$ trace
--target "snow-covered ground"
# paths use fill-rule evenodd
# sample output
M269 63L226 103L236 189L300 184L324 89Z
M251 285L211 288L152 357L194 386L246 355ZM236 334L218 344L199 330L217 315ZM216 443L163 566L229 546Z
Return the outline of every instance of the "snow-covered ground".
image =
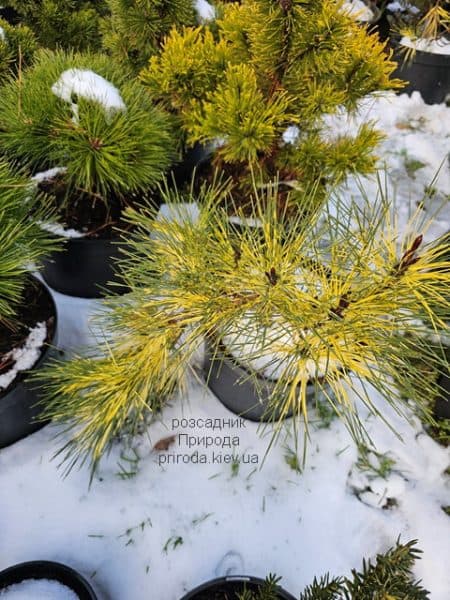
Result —
M293 455L296 443L287 421L285 431L262 465L271 432L250 423L214 431L203 426L208 419L236 420L199 381L192 380L188 395L165 409L161 419L125 453L119 444L101 466L90 488L88 470L74 471L65 480L51 457L55 450L54 429L50 426L0 452L0 570L17 562L36 559L58 560L84 573L103 600L180 600L183 592L216 575L244 573L264 577L270 572L283 576L283 587L297 595L312 578L323 573L348 574L351 568L360 567L363 557L371 557L393 545L399 535L403 541L417 538L424 555L414 569L434 600L449 600L450 519L440 507L450 505L449 450L438 445L426 434L417 419L411 426L385 407L387 420L402 434L402 441L374 417L367 418L367 427L381 456L368 455L369 471L357 467L358 453L343 425L334 419L327 428L318 417L312 427L307 464L302 472ZM389 169L388 188L395 192L400 222L405 224L409 210L415 210L420 201L427 216L431 216L437 206L447 202L428 234L431 238L449 230L450 169L447 156L450 148L450 107L424 105L419 96L388 96L366 102L359 120L377 119L388 135L378 153ZM59 343L62 348L70 351L90 341L90 319L99 301L67 298L55 292L60 324ZM152 450L157 441L172 435L177 437L166 449ZM193 436L215 440L209 447L188 445ZM440 165L441 169L430 198L422 198ZM358 196L357 182L351 180L341 193ZM357 126L344 119L332 120L339 129ZM375 183L366 181L370 193L375 193ZM383 402L374 391L372 397L377 406ZM301 450L303 438L299 432L297 441ZM231 460L233 452L242 461ZM199 426L190 427L193 418Z

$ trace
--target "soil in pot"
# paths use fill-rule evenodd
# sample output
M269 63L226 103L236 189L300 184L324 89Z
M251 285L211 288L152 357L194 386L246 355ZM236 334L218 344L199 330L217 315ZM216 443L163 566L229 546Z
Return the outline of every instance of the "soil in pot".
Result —
M242 594L246 590L253 592L258 592L263 584L263 580L257 578L245 577L226 577L217 579L202 585L192 591L182 598L182 600L238 600L238 594ZM280 588L278 595L279 600L295 600L292 596Z
M10 600L38 600L42 598L50 600L96 600L97 597L89 583L74 569L60 563L49 561L32 561L15 565L0 572L0 599Z
M36 385L29 382L29 371L37 369L51 354L49 345L54 343L56 331L56 308L52 298L46 287L31 275L27 279L22 300L19 306L14 321L0 322L0 448L8 445L44 426L45 423L34 422L40 411L36 405L39 395Z
M53 229L54 233L65 237L63 250L52 253L42 261L42 275L47 284L53 289L67 295L88 298L98 298L108 294L119 294L128 291L116 269L115 261L122 256L122 250L127 248L125 236L129 226L122 218L123 206L145 200L135 195L126 200L114 195L108 197L108 202L94 195L81 192L67 197L64 180L64 173L57 173L50 171L48 177L41 176L37 187L53 197L58 210L59 220L66 225L60 231Z

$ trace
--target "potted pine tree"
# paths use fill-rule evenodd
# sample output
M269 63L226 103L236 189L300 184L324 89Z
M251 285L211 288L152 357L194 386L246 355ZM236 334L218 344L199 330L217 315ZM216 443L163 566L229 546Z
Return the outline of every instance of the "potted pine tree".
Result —
M387 12L391 28L391 35L396 52L396 57L399 62L399 67L395 74L400 78L406 80L408 84L403 91L410 93L416 90L420 92L425 102L430 104L443 102L449 98L450 90L450 3L445 0L415 0L410 2L404 0L387 5Z
M328 574L319 578L315 578L312 584L308 585L299 596L299 600L361 600L380 598L394 598L398 600L427 600L430 596L428 591L422 587L421 582L414 579L413 572L414 563L420 556L420 551L416 547L416 540L403 544L398 541L395 546L382 554L378 554L373 561L364 559L361 571L353 569L350 577L332 577ZM241 600L277 600L294 598L289 594L283 591L278 585L280 578L270 574L265 580L240 577L223 578L206 583L184 596L181 600Z
M360 98L370 93L396 87L400 83L389 78L395 66L378 37L359 25L348 12L342 9L342 3L322 0L316 2L256 0L224 3L216 21L199 27L187 27L180 31L173 28L165 39L160 52L152 57L139 76L151 95L179 116L188 144L211 144L215 149L208 179L213 179L214 169L224 173L234 181L234 205L246 207L251 214L252 183L255 175L267 186L279 174L281 208L290 190L289 198L294 211L303 209L294 201L305 191L314 189L319 206L323 200L328 186L338 183L350 172L371 172L374 168L373 150L381 138L370 123L364 124L355 136L336 136L326 128L322 117L344 108L352 112Z
M63 51L39 51L32 67L6 84L0 98L0 138L5 154L34 172L32 179L37 188L46 193L42 201L54 209L55 216L52 222L41 223L42 227L65 238L65 251L51 256L45 261L43 276L51 287L65 294L87 297L99 297L108 282L115 279L112 260L120 251L118 229L123 225L122 214L125 206L151 201L151 189L161 178L175 157L175 146L170 117L154 105L137 82L127 79L126 74L105 55L67 53Z
M276 189L266 190L263 197L254 199L263 234L250 228L237 237L222 205L227 202L228 186L203 187L198 220L194 220L175 204L171 208L176 217L154 220L152 213L130 211L127 218L140 229L131 242L132 249L121 267L130 292L123 303L110 299L104 322L108 332L102 354L55 365L45 371L46 403L45 416L64 423L66 431L74 432L62 451L70 465L91 459L93 468L122 431L137 431L183 383L205 339L209 342L205 369L209 385L227 407L244 416L272 421L278 426L290 413L307 428L309 407L320 398L327 401L358 441L368 443L354 403L358 395L370 412L380 416L363 382L368 382L402 414L407 403L392 383L393 376L404 371L419 352L439 368L445 361L438 349L405 334L422 330L419 318L428 312L437 331L446 327L442 317L447 310L445 274L435 266L448 249L448 242L423 243L420 232L410 233L402 241L388 226L388 206L353 207L354 223L342 205L334 216L289 219L288 224L280 216ZM407 370L408 398L426 418L430 415L424 399L432 393L419 369ZM220 379L224 366L234 374L232 382ZM148 270L147 256L153 256L152 270ZM304 207L316 199L303 197ZM163 193L169 203L174 193ZM231 388L234 404L228 400Z
M30 372L40 369L50 357L50 346L55 343L57 320L55 305L46 287L29 272L30 264L49 251L52 245L48 235L29 216L37 210L36 201L29 189L29 183L25 177L13 173L3 160L0 164L0 448L8 445L41 427L43 423L34 421L40 410L36 406L39 396L36 386L30 381Z

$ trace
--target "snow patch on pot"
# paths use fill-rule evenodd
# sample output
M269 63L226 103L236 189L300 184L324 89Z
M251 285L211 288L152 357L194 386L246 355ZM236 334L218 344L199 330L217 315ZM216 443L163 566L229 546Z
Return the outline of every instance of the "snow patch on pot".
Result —
M417 51L426 52L434 54L443 55L450 55L450 40L446 38L442 37L437 39L430 39L420 38L413 40L409 36L405 36L400 40L400 44L406 47L412 48Z
M98 103L103 106L108 115L112 115L116 112L126 110L126 106L122 98L118 89L111 83L101 76L91 70L73 68L63 72L57 82L51 88L53 93L65 101L71 103L72 108L74 115L74 119L78 121L78 107L76 99L81 98Z
M45 322L41 322L31 329L23 346L15 349L5 355L4 360L11 360L12 364L11 368L0 376L0 390L6 389L15 379L18 373L32 368L39 358L41 354L41 350L47 336L47 328Z
M206 22L214 20L216 15L214 7L206 0L195 0L194 7L197 13L200 22Z
M361 0L347 0L342 6L341 10L349 15L353 17L358 21L363 22L370 22L374 18L374 14L372 10Z
M38 221L37 223L40 227L42 229L48 232L57 236L66 238L70 239L77 238L81 238L86 237L84 233L71 228L65 228L63 225L56 222L50 222Z
M71 589L57 581L44 579L27 579L19 583L13 584L2 591L0 589L0 597L5 600L34 600L38 599L45 600L79 600L79 596Z
M68 168L64 167L56 167L40 172L31 177L31 181L36 183L36 185L45 181L50 181L58 175L66 172Z

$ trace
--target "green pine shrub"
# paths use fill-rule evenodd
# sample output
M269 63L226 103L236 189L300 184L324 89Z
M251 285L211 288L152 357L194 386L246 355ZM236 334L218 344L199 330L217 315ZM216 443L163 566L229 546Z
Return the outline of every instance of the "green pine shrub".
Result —
M397 541L396 545L383 554L378 554L373 561L363 559L363 565L361 571L353 569L350 577L331 577L327 574L313 581L300 595L299 600L426 600L430 598L430 593L422 587L420 581L415 580L412 571L415 561L420 557L421 551L416 548L416 540L403 544ZM265 582L257 592L251 592L247 590L237 595L237 600L280 600L277 588L280 579L270 574Z
M31 64L34 54L37 49L37 42L33 32L29 27L20 24L15 26L11 25L3 19L0 19L0 82L10 75L17 75L18 71L25 68Z
M26 177L13 171L3 159L0 163L0 323L14 319L16 308L20 301L26 277L32 263L47 253L54 246L47 235L38 224L38 220L48 216L43 213Z
M101 27L103 34L103 45L116 61L136 74L146 65L150 57L158 53L164 38L170 31L172 27L179 27L183 25L195 25L197 21L193 0L107 0L109 15L103 19Z
M41 46L52 49L62 48L80 51L89 50L97 50L101 48L101 36L99 26L100 17L106 14L107 10L106 0L8 0L2 4L6 7L10 7L16 10L22 23L30 27L35 34Z
M134 202L161 179L175 155L175 145L170 118L161 110L155 106L140 84L127 78L125 73L105 55L42 50L37 53L34 66L5 85L0 96L0 143L7 156L35 172L57 167L66 169L48 183L46 191L51 192L49 198L56 198L62 220L68 224L75 205L81 201L86 204L106 207L104 219L108 218L110 208L114 205L119 213L123 206ZM95 98L87 98L81 88L71 90L61 85L65 76L75 73L85 75L87 70L92 77L103 77L116 106L110 109L104 106L106 91L98 91L98 80L88 85L90 92L96 87Z
M232 177L235 183L235 197L240 196L242 205L247 201L255 173L267 184L278 175L285 190L317 188L318 202L323 199L325 188L342 180L348 173L373 171L375 163L373 151L381 138L370 123L364 124L356 136L333 137L324 133L323 116L343 109L354 111L359 100L368 93L399 87L401 83L388 78L396 67L375 33L371 34L341 10L341 3L334 0L244 0L225 4L221 8L222 16L214 23L201 27L172 30L164 42L161 53L151 58L140 77L150 94L179 114L189 144L197 142L215 145L214 167ZM283 135L288 127L298 127L298 137L290 142Z

